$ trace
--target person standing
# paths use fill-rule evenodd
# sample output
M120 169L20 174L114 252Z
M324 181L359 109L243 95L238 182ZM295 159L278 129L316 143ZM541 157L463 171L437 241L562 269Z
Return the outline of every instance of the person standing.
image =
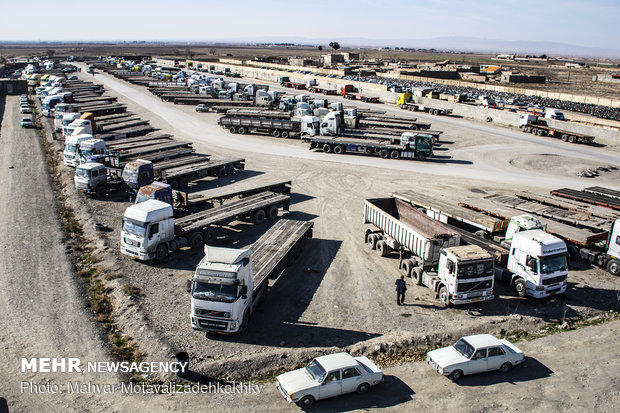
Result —
M404 305L405 293L407 289L405 279L404 281L404 276L401 276L400 278L396 280L395 285L396 285L397 299L397 305Z

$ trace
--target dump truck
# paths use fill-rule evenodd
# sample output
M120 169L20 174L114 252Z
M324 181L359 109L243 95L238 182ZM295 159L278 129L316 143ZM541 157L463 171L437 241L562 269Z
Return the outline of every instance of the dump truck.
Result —
M278 278L285 268L299 257L307 239L311 238L313 223L309 222L281 219L265 233L248 249L235 249L204 246L205 255L198 265L192 279L187 281L187 291L191 293L191 303L190 322L193 329L210 333L231 334L241 333L247 328L250 318L260 303L268 289L269 280Z
M578 133L568 131L548 126L546 121L533 114L520 114L518 127L525 133L531 133L538 136L547 136L561 139L562 141L572 143L579 143L590 144L594 142L595 137Z
M400 159L398 158L413 159L421 161L433 156L433 136L416 133L406 132L401 135L398 143L392 143L388 141L381 140L341 137L317 136L304 139L310 143L310 150L317 148L321 149L326 153L344 154L348 152L356 154L367 154L378 155L383 158Z
M247 134L245 133L267 134L275 137L290 138L299 137L303 135L313 136L319 133L320 126L318 118L313 116L304 116L297 118L286 119L278 118L269 118L240 115L228 114L223 116L219 119L218 123L222 128L227 129L232 133Z
M460 235L453 230L400 200L391 197L364 200L364 224L369 224L365 231L364 240L371 250L376 250L382 258L396 252L400 258L399 267L402 274L411 278L415 284L425 286L431 289L445 306L465 304L494 299L493 288L495 269L493 256L478 246L460 246Z
M262 192L218 207L188 215L175 220L172 206L168 203L157 200L150 200L129 206L124 213L121 235L121 253L144 261L155 259L161 262L166 260L170 252L175 252L185 247L189 247L193 249L202 249L205 243L212 243L217 237L219 228L238 219L248 219L256 225L263 223L266 219L275 220L278 216L278 208L288 210L290 202L290 196L268 192Z
M231 199L237 197L243 197L266 191L285 194L291 194L291 180L280 180L268 178L259 178L238 182L220 187L190 193L181 191L173 190L169 184L156 181L140 188L136 197L135 203L144 202L149 199L157 199L171 204L174 208L175 214L182 215L188 213L194 213L215 207L216 203L222 204L224 200Z

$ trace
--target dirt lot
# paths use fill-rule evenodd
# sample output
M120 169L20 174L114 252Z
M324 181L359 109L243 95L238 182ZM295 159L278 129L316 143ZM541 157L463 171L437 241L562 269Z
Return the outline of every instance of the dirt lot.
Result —
M434 163L385 160L352 155L341 157L310 151L299 141L248 135L231 135L215 125L217 115L195 113L192 108L160 102L142 88L97 73L93 80L100 81L131 110L163 130L193 141L198 151L218 157L243 155L247 159L246 170L235 176L234 180L262 173L293 180L292 210L283 217L315 220L314 236L301 259L287 270L274 285L244 335L230 338L206 337L189 326L189 297L185 291L185 280L190 277L203 253L187 251L174 255L166 265L138 262L119 255L119 229L123 211L130 204L118 195L113 202L83 199L94 220L114 230L103 235L109 259L104 260L111 270L123 275L117 282L138 287L140 295L117 302L119 314L127 324L128 332L137 339L139 346L153 357L164 357L179 350L189 351L196 371L211 377L246 377L297 364L309 355L333 346L373 352L375 343L404 342L409 346L422 346L468 333L522 330L537 331L547 322L566 316L574 317L602 310L617 309L620 280L599 269L581 265L571 268L569 291L566 296L540 301L515 298L506 285L496 286L497 299L486 304L445 309L434 298L434 293L423 287L409 286L406 307L397 307L394 302L394 281L398 275L397 258L381 259L363 243L362 199L385 196L393 191L422 188L427 194L456 199L501 191L553 189L562 186L579 187L594 182L574 176L583 165L620 164L618 154L604 149L570 145L551 139L537 139L508 128L497 128L461 120L432 118L433 128L445 131L443 161ZM218 245L247 247L269 227L237 223L223 231ZM596 184L614 187L620 174L616 170L596 179ZM190 189L205 188L227 183L209 180ZM64 168L65 179L71 184L71 170Z

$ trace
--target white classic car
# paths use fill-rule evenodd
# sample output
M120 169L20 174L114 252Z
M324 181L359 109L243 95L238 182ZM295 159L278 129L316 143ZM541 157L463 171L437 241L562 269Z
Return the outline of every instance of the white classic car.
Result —
M513 366L521 363L524 359L524 353L514 345L506 340L496 338L488 334L481 334L464 337L457 341L454 345L431 351L427 355L426 361L439 373L449 377L452 381L457 381L463 376L487 371L498 370L504 373L509 371Z
M307 367L288 372L277 376L276 386L287 401L296 403L301 407L306 408L312 405L314 401L353 392L360 394L366 393L370 387L383 381L383 373L373 362L366 357L354 357L347 353L343 352L315 358Z

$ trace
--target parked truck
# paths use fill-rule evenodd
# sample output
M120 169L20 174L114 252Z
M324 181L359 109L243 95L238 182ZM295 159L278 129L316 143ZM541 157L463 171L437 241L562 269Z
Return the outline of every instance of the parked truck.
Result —
M397 106L404 110L415 111L421 111L426 112L433 115L443 115L447 116L453 113L452 109L439 108L439 107L420 104L414 102L412 98L414 96L410 93L400 93L397 102Z
M119 180L109 176L108 177L106 165L95 162L86 162L77 166L74 177L74 181L77 191L88 195L92 195L98 198L103 198L109 191L122 190L122 182Z
M279 207L288 210L290 200L290 196L268 192L264 192L229 203L222 206L175 219L172 206L168 203L156 200L150 200L129 206L124 213L121 235L121 253L144 261L154 259L165 261L170 253L189 246L193 249L202 249L205 243L211 243L217 238L217 229L237 219L249 219L256 225L263 223L266 219L273 220L277 218Z
M394 252L399 254L399 266L403 275L411 277L415 284L425 286L431 289L445 306L465 304L480 301L486 301L494 298L493 289L495 267L493 256L478 246L460 246L460 236L450 228L436 221L402 201L394 198L378 198L364 200L364 224L372 224L365 231L365 242L372 250L376 250L383 258Z
M311 238L313 223L282 219L266 232L248 249L234 249L205 246L205 256L199 263L192 279L187 281L187 291L191 293L191 306L190 321L193 329L212 333L229 334L242 333L246 328L252 315L257 308L268 289L269 280L278 278L285 268L299 256L307 239Z
M299 137L303 135L313 136L319 133L320 126L318 118L313 116L302 116L298 118L283 119L279 118L255 117L240 115L227 115L221 116L218 123L222 128L227 129L232 133L246 134L247 133L268 134L275 137L290 138Z
M519 128L525 133L531 133L540 136L548 136L561 139L562 141L572 143L579 143L590 144L594 142L595 137L559 129L548 126L546 121L533 114L521 114L519 120Z
M383 158L400 159L398 158L415 159L421 161L433 156L433 136L419 133L404 132L401 136L398 143L393 143L389 141L369 139L365 139L342 137L317 136L304 139L310 143L310 149L318 148L327 153L344 154L348 152L358 154L367 154L378 155Z
M79 158L78 153L79 145L83 142L94 138L91 134L73 134L65 137L65 144L63 152L63 163L68 166L76 167L79 163Z

